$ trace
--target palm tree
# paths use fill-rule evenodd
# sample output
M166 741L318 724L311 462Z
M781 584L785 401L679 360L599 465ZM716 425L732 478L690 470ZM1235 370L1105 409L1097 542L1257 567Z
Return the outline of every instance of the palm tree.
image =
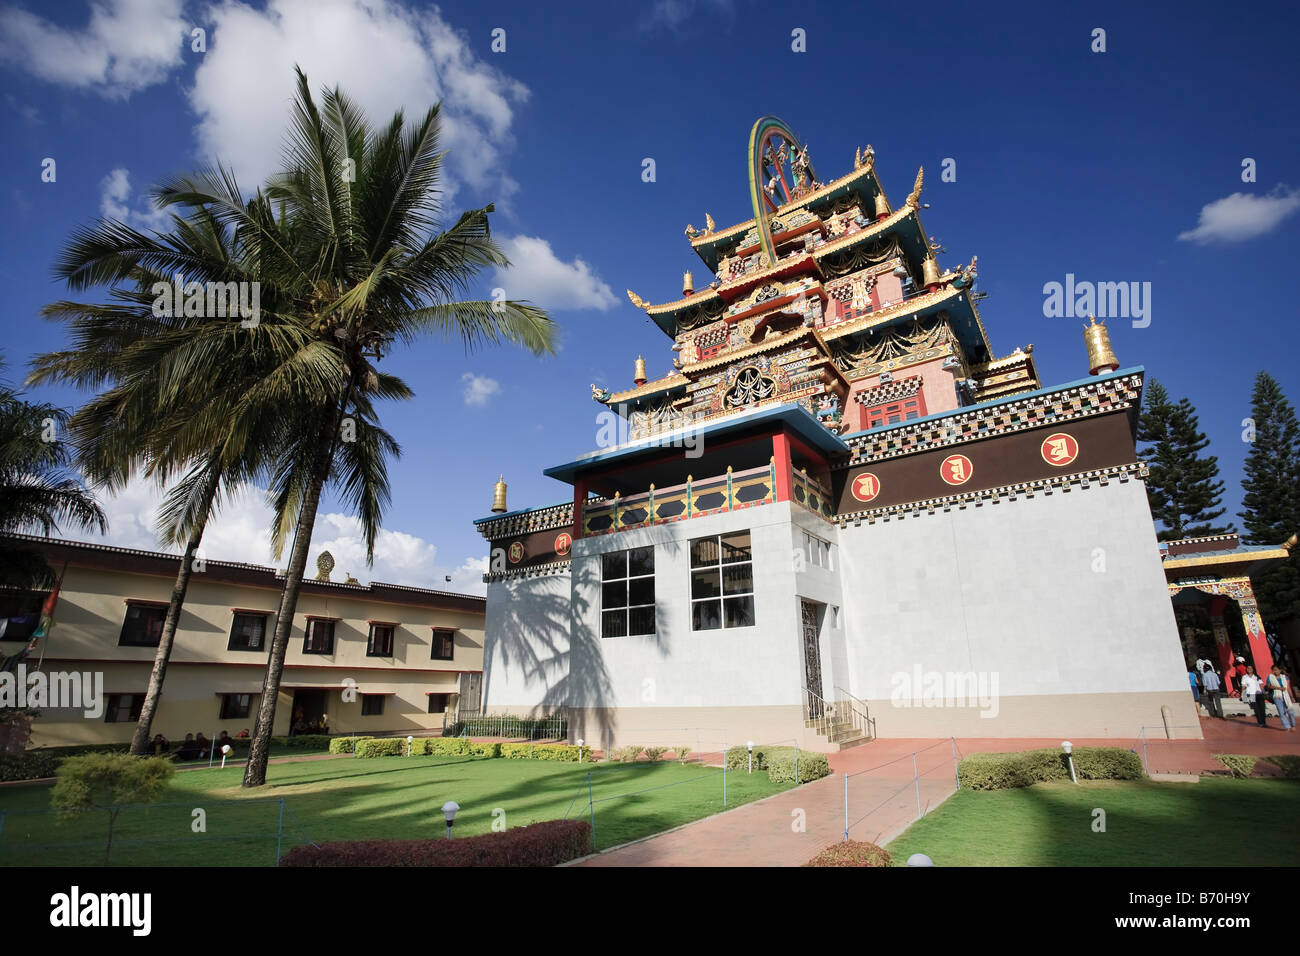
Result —
M232 175L217 166L164 185L154 194L162 202L202 208L243 237L260 258L262 274L282 298L278 312L306 341L297 349L277 348L275 371L247 391L232 410L232 429L249 427L271 392L291 393L295 433L271 475L278 520L272 538L278 554L292 537L288 565L243 786L264 784L269 744L284 661L321 495L331 480L356 507L371 558L387 496L383 442L376 429L355 430L362 421L373 421L373 399L410 397L406 384L375 367L395 344L427 334L458 340L467 348L509 342L540 355L554 350L554 325L542 310L523 302L460 299L482 268L510 264L491 237L488 218L493 206L467 211L445 230L438 230L439 106L408 127L400 111L385 127L374 129L338 89L325 93L322 112L312 98L305 74L298 70L295 109L284 172L266 187L266 204L246 204Z
M71 451L61 438L68 425L68 412L52 405L24 400L21 392L0 381L0 536L35 530L47 535L58 532L62 524L70 524L83 530L106 531L108 522L100 506L70 469ZM51 587L56 577L40 551L8 536L0 539L0 586L32 590Z

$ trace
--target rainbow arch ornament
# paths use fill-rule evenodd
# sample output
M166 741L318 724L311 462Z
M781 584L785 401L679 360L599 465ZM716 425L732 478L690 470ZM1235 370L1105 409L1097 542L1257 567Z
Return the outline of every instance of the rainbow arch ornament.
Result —
M761 250L769 264L777 261L770 225L770 216L782 206L801 198L815 187L816 180L807 148L789 126L777 117L769 115L758 119L751 130L749 145L749 180L751 201Z

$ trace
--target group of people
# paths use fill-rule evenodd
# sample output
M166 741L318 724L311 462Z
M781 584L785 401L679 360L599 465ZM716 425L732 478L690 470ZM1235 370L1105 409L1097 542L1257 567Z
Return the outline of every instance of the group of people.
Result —
M1224 696L1240 696L1241 701L1251 707L1258 726L1267 727L1267 704L1273 702L1284 731L1294 731L1297 705L1293 696L1291 678L1275 663L1267 677L1261 677L1243 657L1237 657L1221 676L1209 659L1199 659L1189 670L1188 675L1194 700L1204 704L1210 716L1223 719L1222 700Z
M215 743L207 739L203 733L193 734L186 734L185 739L173 753L171 749L171 745L165 736L160 733L153 736L151 749L156 756L169 756L178 761L202 760L211 754L220 755L224 746L233 744L234 739L245 739L250 736L249 729L244 729L233 738L223 729Z

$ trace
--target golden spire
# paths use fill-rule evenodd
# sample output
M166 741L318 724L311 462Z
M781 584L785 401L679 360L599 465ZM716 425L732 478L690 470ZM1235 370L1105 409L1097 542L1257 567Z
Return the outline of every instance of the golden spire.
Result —
M649 308L650 304L628 288L626 291L630 301L638 308L645 309Z
M1089 316L1090 324L1085 327L1085 341L1088 349L1089 373L1093 375L1118 370L1119 362L1112 349L1107 328L1103 323L1098 323L1094 316Z
M647 380L646 368L644 358L638 354L634 367L634 384L638 386L645 384Z
M688 270L683 273L683 296L688 296L692 295L694 291L693 280L693 275L691 271Z
M503 475L500 475L498 482L494 485L493 502L491 510L495 513L505 513L507 510L507 486L503 479Z
M711 216L711 215L706 212L705 220L706 224L705 233L711 233L716 229L715 222Z
M923 167L919 167L913 189L906 199L905 204L914 208L919 207L919 201L923 185L923 176L924 172Z

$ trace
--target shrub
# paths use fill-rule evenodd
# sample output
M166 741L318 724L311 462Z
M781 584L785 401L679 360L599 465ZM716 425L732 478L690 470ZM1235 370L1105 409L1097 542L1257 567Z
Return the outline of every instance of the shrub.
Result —
M1279 769L1283 777L1289 779L1300 779L1300 755L1276 755L1263 758Z
M958 777L962 787L973 790L991 790L1021 788L1038 783L1070 779L1069 768L1065 755L1057 748L1007 753L980 753L964 758L958 765ZM1111 779L1134 780L1144 777L1141 761L1137 754L1120 748L1106 747L1080 747L1073 750L1076 777L1088 780Z
M305 867L367 866L442 867L541 867L554 866L590 853L591 835L589 822L579 820L554 820L482 835L448 840L441 837L423 840L388 840L329 842L317 847L307 845L295 847L281 858L279 865Z
M384 756L404 756L406 751L406 741L401 738L371 738L358 740L355 745L355 753L358 758L368 758Z
M690 747L684 746L678 746L673 748L673 751L676 757L682 764L686 763L688 758L692 751Z
M893 861L887 850L868 842L848 841L835 844L821 851L811 860L803 865L806 867L889 867Z
M664 754L668 752L668 748L662 746L644 747L645 754L650 762L656 762L660 760Z
M334 738L324 734L304 734L288 737L278 737L272 738L273 745L289 749L324 749L329 747ZM246 751L249 738L244 738ZM232 746L238 742L232 741Z
M57 772L58 780L51 792L51 802L61 820L75 819L86 811L100 809L107 810L108 826L104 863L108 865L115 821L124 805L154 802L158 798L176 772L174 765L165 757L135 757L128 754L93 754L65 757Z
M425 753L436 756L469 756L471 742L464 738L427 738Z
M370 736L343 736L330 739L328 746L329 753L334 754L354 753L356 744L360 740L375 739Z
M1251 775L1258 758L1252 755L1232 754L1214 754L1215 759L1222 763L1234 778L1246 778Z
M10 781L31 780L55 776L58 767L64 758L44 749L40 749L18 753L0 753L0 781Z
M614 752L618 761L631 763L637 761L644 748L639 745L629 745L624 747L614 748Z
M726 769L746 771L749 767L749 752L746 746L742 745L730 748L726 752ZM766 769L766 758L768 753L782 748L756 744L753 750L753 767L754 771ZM793 751L792 747L785 747L784 749Z
M765 763L768 776L772 783L805 783L830 775L830 769L826 754L799 749L797 756L793 747L769 749L765 754Z
M531 759L559 761L564 762L577 762L579 758L579 749L576 745L554 744L539 745L535 744L531 746ZM509 759L530 759L530 745L526 743L500 743L500 756ZM594 750L585 744L581 749L583 762L594 762Z
M498 742L485 742L469 741L469 753L474 756L494 758L500 757L502 744Z

